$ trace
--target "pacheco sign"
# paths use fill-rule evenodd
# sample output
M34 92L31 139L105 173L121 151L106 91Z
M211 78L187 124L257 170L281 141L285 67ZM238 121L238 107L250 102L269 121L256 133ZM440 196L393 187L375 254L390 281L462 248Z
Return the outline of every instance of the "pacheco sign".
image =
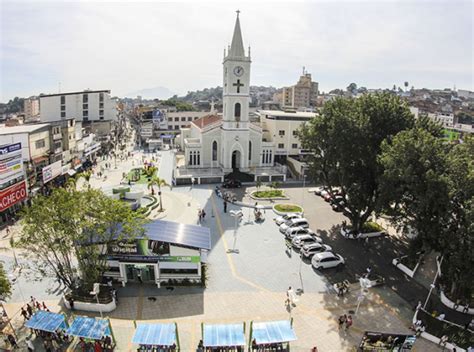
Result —
M2 212L10 207L15 204L26 199L27 198L26 181L21 182L16 184L10 187L5 189L0 192L0 212Z

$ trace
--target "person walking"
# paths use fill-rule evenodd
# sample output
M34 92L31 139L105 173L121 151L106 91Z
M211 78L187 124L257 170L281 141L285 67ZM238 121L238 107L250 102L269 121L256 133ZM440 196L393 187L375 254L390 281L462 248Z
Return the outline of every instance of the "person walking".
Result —
M33 309L27 302L26 309L27 311L30 318L33 314Z
M202 209L201 214L201 220L204 221L205 219L206 214L204 209Z
M227 213L227 202L225 199L223 203L224 213Z
M351 315L349 315L346 320L345 325L345 330L348 331L350 327L351 327L353 323Z
M11 231L10 232L10 227L8 224L6 227L6 233L7 237L10 237Z
M25 321L28 320L29 316L28 318L28 312L22 307L21 309L21 313L20 313L23 317Z
M338 325L340 331L343 327L347 319L347 318L346 314L342 315L338 318Z
M198 209L198 224L201 224L202 213L201 209Z
M295 302L294 301L294 292L291 286L290 285L287 291L287 299L288 305L295 306L296 306Z

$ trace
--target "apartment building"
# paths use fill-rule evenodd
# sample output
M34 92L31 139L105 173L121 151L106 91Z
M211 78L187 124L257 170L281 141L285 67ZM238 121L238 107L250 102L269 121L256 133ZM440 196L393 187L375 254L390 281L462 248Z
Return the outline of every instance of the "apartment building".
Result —
M299 109L304 108L308 108L316 105L318 94L318 82L313 82L312 79L311 74L307 73L303 68L303 74L300 78L296 85L289 87L284 87L281 97L282 101L281 103L283 108Z
M182 112L167 112L166 115L168 126L168 131L176 131L177 134L181 128L185 128L190 126L191 122L198 119L208 115L211 113L208 111L184 111Z
M40 112L39 105L39 99L36 97L30 97L25 99L24 100L24 110L25 120L30 120L34 119L38 117Z

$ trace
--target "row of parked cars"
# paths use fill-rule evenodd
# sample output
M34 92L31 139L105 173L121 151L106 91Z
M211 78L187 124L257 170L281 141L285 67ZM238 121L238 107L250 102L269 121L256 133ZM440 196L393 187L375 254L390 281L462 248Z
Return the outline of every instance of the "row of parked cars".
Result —
M291 243L294 248L298 249L303 257L307 259L311 259L312 266L316 269L322 269L342 266L345 262L342 256L333 252L331 247L323 243L322 239L313 231L309 228L309 224L307 220L299 214L288 214L277 217L275 221L279 228L279 230Z
M329 203L334 211L340 212L344 212L346 207L346 200L340 188L334 188L330 189L324 186L316 188L314 192L316 196L317 195L321 196L325 201Z

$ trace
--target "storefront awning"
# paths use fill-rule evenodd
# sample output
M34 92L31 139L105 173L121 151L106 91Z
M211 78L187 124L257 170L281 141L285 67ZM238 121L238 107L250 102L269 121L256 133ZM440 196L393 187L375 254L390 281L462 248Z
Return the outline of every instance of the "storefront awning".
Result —
M195 248L211 250L211 237L209 228L202 226L184 224L170 221L156 220L144 225L146 238L153 240L184 245Z
M206 347L221 347L244 346L245 342L244 329L243 324L223 324L209 325L205 324L203 328L203 345Z
M176 334L176 324L138 324L138 325L132 340L132 343L140 345L155 346L171 346L177 343Z
M89 339L100 340L104 336L111 336L110 326L108 320L102 319L79 316L75 318L72 324L67 330L67 334L70 335Z
M40 157L33 158L32 160L34 164L38 164L45 161L49 160L48 157L44 156L40 156Z
M39 310L25 323L25 326L31 329L44 331L49 332L55 332L59 329L66 329L67 327L64 315L45 311Z
M252 323L251 335L251 340L255 339L257 344L266 344L288 342L292 341L297 340L296 336L291 325L290 321L285 320L283 321L262 322L256 323Z

